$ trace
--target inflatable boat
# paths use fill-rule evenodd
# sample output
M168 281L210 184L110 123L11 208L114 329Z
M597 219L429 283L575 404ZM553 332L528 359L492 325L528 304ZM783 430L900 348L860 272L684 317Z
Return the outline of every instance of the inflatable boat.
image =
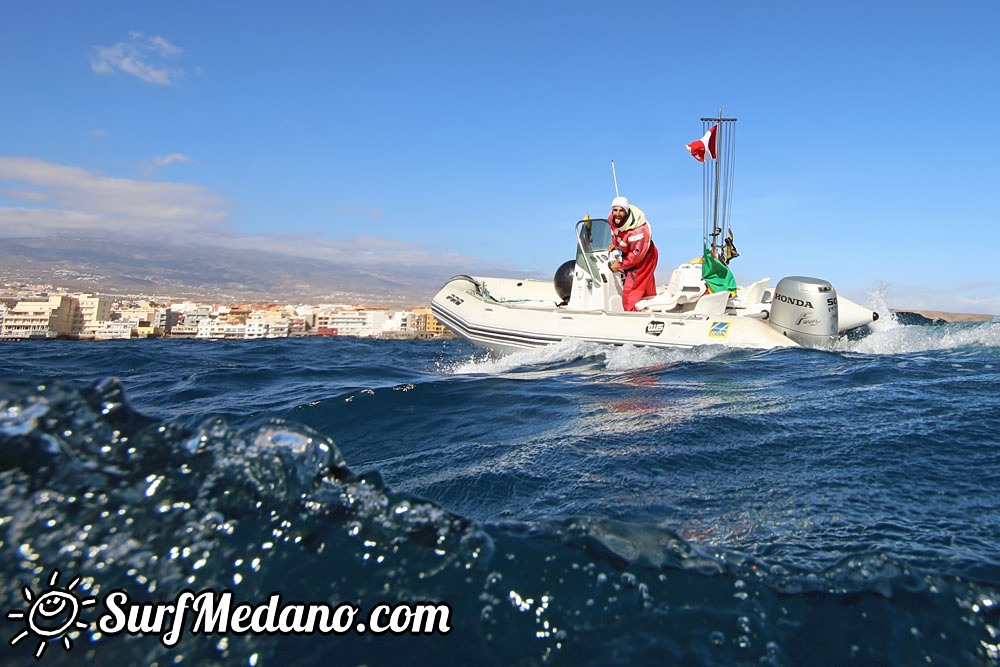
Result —
M605 344L687 348L710 344L763 349L786 346L830 347L841 336L875 321L878 314L839 295L829 281L805 276L786 276L772 285L767 277L732 291L710 292L702 278L702 265L688 262L674 269L668 284L658 288L657 296L639 301L636 312L625 312L622 306L622 281L619 273L609 270L610 224L605 220L582 220L576 224L577 258L561 267L552 281L459 275L449 279L432 299L433 315L457 334L494 353L503 354L571 339Z
M720 109L718 118L702 118L703 139L687 144L688 151L704 166L704 257L676 267L666 285L658 286L655 296L637 302L635 312L626 312L622 299L622 275L612 269L611 222L587 217L575 224L576 258L561 265L552 281L461 275L448 279L431 301L433 315L457 334L497 354L553 344L570 339L606 344L685 348L715 344L741 348L830 347L840 337L876 321L878 314L839 295L827 280L804 276L786 276L772 285L767 277L745 286L737 286L728 265L737 255L729 222L735 128L735 118L724 118ZM716 279L720 272L727 277L722 283Z

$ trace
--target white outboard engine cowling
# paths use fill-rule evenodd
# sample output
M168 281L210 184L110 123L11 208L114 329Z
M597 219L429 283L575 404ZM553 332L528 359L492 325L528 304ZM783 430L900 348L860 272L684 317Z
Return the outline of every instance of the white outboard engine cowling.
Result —
M802 345L812 347L830 347L838 335L838 305L836 292L830 283L824 280L808 277L792 276L783 278L778 283L773 296L768 321L771 326L792 340Z

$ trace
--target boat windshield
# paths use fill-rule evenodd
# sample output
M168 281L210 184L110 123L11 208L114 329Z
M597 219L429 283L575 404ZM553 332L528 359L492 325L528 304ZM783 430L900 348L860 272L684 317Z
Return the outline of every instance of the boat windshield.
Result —
M606 252L612 241L612 235L609 222L603 218L582 220L577 223L577 234L578 238L576 264L587 271L590 275L596 278L600 274L595 260L594 253Z

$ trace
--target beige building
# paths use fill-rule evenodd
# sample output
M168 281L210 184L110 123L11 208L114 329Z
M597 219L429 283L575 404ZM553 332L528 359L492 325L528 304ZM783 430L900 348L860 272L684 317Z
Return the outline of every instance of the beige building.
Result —
M109 297L90 294L55 294L45 297L31 298L18 301L13 307L9 309L0 328L0 338L20 338L70 336L91 337L111 319L113 300Z
M109 297L105 297L88 294L80 294L75 297L79 304L73 328L75 332L85 336L90 336L107 321L111 319L113 300Z
M157 307L149 302L145 302L137 305L122 306L113 310L114 314L118 315L117 319L126 320L137 320L141 322L154 322L156 315Z
M61 295L51 295L44 299L33 299L18 301L16 305L6 313L0 333L0 338L12 339L17 338L50 337L73 334L79 304L76 298L63 294Z
M422 308L415 308L411 311L414 315L416 329L423 330L435 335L440 335L451 332L434 317L429 307Z

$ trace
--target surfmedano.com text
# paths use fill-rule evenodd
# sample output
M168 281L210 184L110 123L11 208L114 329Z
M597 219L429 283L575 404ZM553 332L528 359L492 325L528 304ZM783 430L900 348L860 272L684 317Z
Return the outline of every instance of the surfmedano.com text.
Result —
M334 605L323 603L283 603L279 593L272 593L264 603L234 602L233 592L208 590L197 593L185 589L171 602L133 602L126 591L116 590L106 594L103 602L106 612L96 621L100 632L109 636L125 633L131 635L156 635L164 646L171 647L178 643L186 629L196 635L282 634L287 635L331 634L340 635L352 632L377 634L447 634L451 629L449 623L452 608L446 603L418 603L378 604L362 617L360 608L347 602Z

